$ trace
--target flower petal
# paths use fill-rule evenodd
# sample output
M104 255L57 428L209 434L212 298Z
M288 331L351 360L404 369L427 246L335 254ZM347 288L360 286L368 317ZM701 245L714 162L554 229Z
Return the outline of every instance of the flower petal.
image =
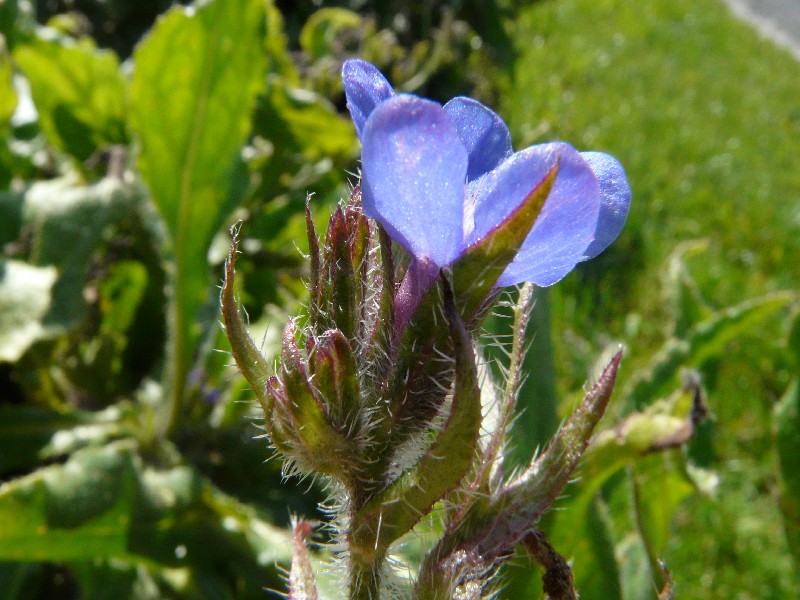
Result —
M469 163L467 177L468 181L474 180L495 168L503 160L511 154L512 149L510 132L502 119L490 109L474 99L463 97L456 97L445 104L444 109L448 114L459 135L469 155Z
M580 154L587 162L594 173L599 185L600 193L600 210L594 240L584 252L583 260L587 260L596 256L606 249L618 236L622 229L626 220L631 200L631 192L622 165L613 157L607 154L598 152L584 152Z
M365 214L380 221L394 240L399 242L418 259L426 259L441 267L450 264L464 250L463 229L464 189L468 160L467 153L447 115L439 104L408 95L399 95L380 104L367 120L362 137L362 201Z
M375 66L368 62L358 59L353 59L345 62L342 69L342 77L347 101L347 105L359 136L361 137L364 126L368 118L376 106L395 95L392 86Z
M576 150L566 143L549 143L531 147L515 154L498 168L494 188L481 186L476 198L475 225L484 219L491 223L497 222L498 204L504 204L503 211L513 210L515 204L537 184L554 162L558 161L559 169L554 185L537 220L514 260L499 279L498 286L506 286L529 281L541 286L549 286L560 280L582 260L586 249L593 239L600 208L600 189L592 169Z

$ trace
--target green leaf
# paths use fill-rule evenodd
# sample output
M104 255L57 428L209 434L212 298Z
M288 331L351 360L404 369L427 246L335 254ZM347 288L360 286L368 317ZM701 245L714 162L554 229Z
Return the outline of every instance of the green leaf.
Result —
M138 47L134 55L135 66L130 96L133 128L140 142L139 168L170 234L175 265L171 304L170 393L172 412L166 427L172 428L179 418L186 373L198 337L197 312L206 300L209 280L207 253L212 237L237 201L242 190L235 171L240 164L239 151L250 128L250 118L257 92L263 83L265 56L263 50L265 17L263 1L255 0L235 2L217 0L195 8L175 7L166 13Z
M128 140L125 123L127 118L126 95L126 83L120 71L118 57L111 50L98 50L90 39L83 39L77 42L67 39L37 36L14 48L14 59L29 81L41 128L51 143L80 162L86 161L98 150L110 144L126 144Z
M50 306L52 289L57 277L56 269L49 267L37 267L15 260L0 260L0 362L16 362L34 342L45 336L46 332L42 322Z
M267 93L259 99L254 116L253 131L255 137L248 162L251 169L258 172L260 178L258 195L271 198L287 191L298 191L305 195L310 185L329 173L336 166L344 167L357 156L355 129L349 121L338 114L333 106L321 96L310 91L292 87L281 78L271 77Z
M124 184L115 178L106 178L89 187L75 187L66 179L38 182L27 192L22 210L23 224L32 229L33 239L30 259L33 264L55 266L60 274L53 290L53 301L45 321L45 325L60 328L73 327L85 315L86 303L83 291L89 276L90 260L103 242L106 228L129 215L141 198L140 188Z
M32 468L42 460L49 460L66 455L88 445L96 445L120 436L128 430L124 422L125 416L130 417L129 408L116 406L94 413L79 411L66 412L32 406L0 405L0 477L9 472Z
M13 85L13 69L7 49L4 40L0 35L0 134L4 133L17 106L17 95Z
M307 20L300 33L300 45L309 55L313 62L324 57L338 54L333 47L339 34L346 29L361 29L362 19L357 13L346 9L338 8L323 8L317 11Z
M277 561L288 565L291 555L291 542L288 535L273 528L250 508L223 494L190 467L158 468L145 464L132 441L121 441L99 448L87 448L76 453L64 464L45 468L0 486L0 561L90 561L118 559L161 568L186 569L187 585L202 597L210 597L212 588L221 597L260 598L265 585L280 585L274 566Z
M632 468L639 478L637 494L643 524L635 543L626 547L636 559L644 557L645 568L664 552L675 508L693 489L686 477L680 454L671 450L664 454L655 452L686 442L691 435L696 411L694 389L679 390L668 399L653 404L644 412L633 414L613 428L599 432L586 452L578 474L579 480L567 488L567 499L559 504L564 510L553 513L547 534L556 549L566 558L573 561L573 570L581 597L602 598L609 581L619 581L619 567L607 547L613 544L609 532L598 537L590 534L597 529L602 512L598 512L597 497L603 487L615 476L623 477L626 467ZM648 581L653 581L652 569Z
M723 354L726 344L751 327L785 307L797 299L797 294L790 292L779 292L766 295L714 313L710 318L691 327L684 338L670 338L655 356L648 367L634 374L629 385L623 395L623 401L628 408L641 408L654 400L673 384L676 376L682 367L698 367L708 360Z
M707 240L683 242L677 245L675 249L667 259L662 277L665 301L672 313L672 335L678 337L685 336L694 324L702 321L712 316L711 311L702 298L701 293L686 263L686 259L701 254L707 250L709 245Z
M797 565L800 566L800 380L795 379L779 403L774 408L774 418L776 433L776 443L780 464L781 488L780 507L782 511L788 543Z

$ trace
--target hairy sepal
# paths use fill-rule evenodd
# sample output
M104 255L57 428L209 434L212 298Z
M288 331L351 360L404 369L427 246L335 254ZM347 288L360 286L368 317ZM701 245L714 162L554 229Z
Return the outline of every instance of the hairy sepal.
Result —
M529 533L544 512L560 494L574 471L611 397L621 357L621 351L613 357L598 381L554 438L546 450L515 480L508 484L493 498L481 498L470 505L469 509L447 524L444 536L423 561L413 599L448 598L447 594L470 581L478 583L496 567L496 561L507 554Z
M355 463L359 454L356 445L335 422L328 407L310 382L310 374L301 354L296 339L296 330L294 320L289 320L284 332L281 359L281 374L280 379L287 403L283 410L277 410L266 418L280 418L285 412L289 414L290 422L282 424L282 430L291 432L297 443L289 454L301 468L333 476L340 480L347 481L352 477Z
M318 600L315 577L312 568L309 552L305 542L306 538L311 534L313 528L310 523L303 521L293 522L293 554L289 579L288 600Z
M309 368L315 390L321 398L333 422L341 429L352 429L359 412L361 393L356 361L350 344L341 331L333 329L325 332L320 340L317 340L309 354Z
M469 471L476 456L481 418L481 401L474 353L470 337L456 309L449 284L442 278L445 313L448 322L455 360L455 382L450 414L432 444L417 463L374 497L353 516L350 543L352 552L364 556L379 556L385 553L391 543L410 530L420 518L431 510L434 504L455 488Z

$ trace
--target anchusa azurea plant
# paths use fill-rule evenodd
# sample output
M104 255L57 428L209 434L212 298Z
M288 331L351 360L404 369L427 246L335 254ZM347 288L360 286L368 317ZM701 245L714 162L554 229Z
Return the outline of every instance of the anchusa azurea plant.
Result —
M310 251L310 299L306 317L290 320L284 331L280 365L272 370L249 337L234 299L235 234L222 294L224 321L236 361L263 406L267 437L286 462L286 472L325 477L331 491L332 552L343 573L342 595L352 599L407 597L422 599L479 598L492 596L497 567L520 543L546 567L545 588L553 598L573 595L568 568L536 528L537 520L563 490L609 400L620 358L617 354L588 394L545 449L525 469L511 473L504 468L504 449L519 384L524 332L534 285L549 286L564 277L577 263L601 253L619 234L627 214L631 194L621 165L606 153L580 153L565 143L548 143L513 152L508 128L496 114L475 100L458 97L443 105L411 95L397 94L372 64L352 59L342 69L347 103L362 144L362 177L348 199L334 211L323 240L319 240L308 208L307 223ZM502 287L523 284L516 302L507 382L492 381L475 345L483 318L498 300ZM434 513L440 533L413 578L400 579L393 562L392 548L430 513ZM304 541L309 525L300 522L295 529L296 553L289 579L289 598L317 598L314 579Z

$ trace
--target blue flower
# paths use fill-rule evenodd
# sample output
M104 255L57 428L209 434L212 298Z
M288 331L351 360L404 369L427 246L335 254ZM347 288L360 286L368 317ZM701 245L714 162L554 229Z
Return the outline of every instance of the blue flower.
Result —
M404 246L418 263L438 267L449 266L514 211L557 163L558 174L539 217L515 257L498 281L499 287L528 281L546 287L562 279L578 263L598 255L618 237L627 216L631 194L622 166L610 155L597 152L579 152L565 142L538 144L514 153L508 128L500 117L480 102L459 96L442 105L413 95L397 94L376 67L362 60L349 60L343 66L343 78L348 106L362 144L362 201L365 214L379 221L394 240Z

